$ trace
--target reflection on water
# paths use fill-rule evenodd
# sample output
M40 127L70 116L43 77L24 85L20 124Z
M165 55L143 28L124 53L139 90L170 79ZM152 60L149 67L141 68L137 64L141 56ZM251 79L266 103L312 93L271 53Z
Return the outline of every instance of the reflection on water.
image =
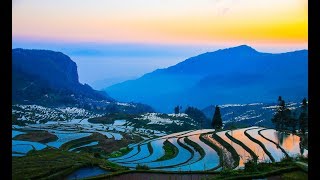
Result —
M111 173L107 171L103 169L102 169L99 167L84 167L86 168L81 168L77 170L65 178L68 180L79 179L86 178L99 175Z
M260 145L250 140L244 133L247 129L254 129L252 128L243 128L245 129L241 129L230 131L227 133L230 135L234 138L242 142L243 143L255 153L258 157L258 162L264 162L268 161L269 162L271 161L267 154L264 152Z
M301 154L305 156L308 154L308 151L301 147L301 140L299 136L282 132L278 132L278 131L271 129L267 129L269 130L262 130L261 133L262 135L278 144L287 152L289 156L301 155Z
M178 166L171 168L166 168L161 170L172 171L201 171L213 169L219 165L219 157L216 151L212 148L200 140L200 136L198 133L197 135L193 135L188 137L188 139L196 143L201 147L202 147L205 152L205 157L202 159L191 164L189 164L182 166Z
M202 130L197 130L184 134L182 134L176 137L186 137L198 134L201 134L210 132L214 132L216 130L212 129L200 129Z
M268 152L270 152L275 161L280 161L283 157L284 159L285 155L278 146L277 146L273 143L267 140L261 136L259 135L258 131L259 131L263 128L258 128L260 129L256 129L248 130L247 132L249 135L263 144Z
M251 156L245 149L244 149L239 145L228 138L225 134L227 131L221 131L223 132L218 132L217 135L221 137L224 141L228 143L235 149L237 153L240 157L239 166L240 168L244 167L244 162L245 162L252 157Z
M151 141L151 145L153 150L153 153L148 157L140 160L134 161L134 163L138 163L151 162L156 160L161 157L165 154L163 147L163 142L164 144L165 139L158 139L160 140Z

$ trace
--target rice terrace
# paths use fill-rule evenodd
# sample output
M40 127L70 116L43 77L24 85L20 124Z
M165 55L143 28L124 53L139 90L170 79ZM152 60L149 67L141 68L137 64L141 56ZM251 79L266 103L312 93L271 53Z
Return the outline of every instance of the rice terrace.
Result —
M308 24L308 0L302 0L144 0L44 0L12 0L12 34L11 63L12 67L11 120L11 154L12 165L12 179L70 180L75 179L150 180L251 179L285 180L290 179L305 180L309 178L308 158L311 151L308 144L309 130L309 99L308 78L309 73Z
M77 175L69 176L74 170L92 166L101 169L93 179L106 178L127 178L131 176L143 177L143 174L133 174L142 172L155 173L155 178L163 174L175 176L184 175L192 175L196 178L213 177L222 178L227 177L219 173L223 172L230 176L241 177L249 174L254 177L264 176L263 171L271 171L270 176L274 174L293 171L299 172L302 167L295 162L306 162L308 155L307 145L303 136L299 136L294 134L256 126L245 128L225 130L205 129L183 131L166 135L158 134L150 134L148 138L139 140L139 131L132 132L133 127L127 127L128 122L123 120L115 120L115 124L97 124L91 123L86 119L75 119L71 121L62 121L58 123L50 122L43 124L22 126L14 125L12 133L12 153L16 177L23 177L26 170L30 170L29 178L43 178L50 173L50 178L68 177L73 178L82 176ZM51 158L54 174L51 169L45 169L42 165L33 164L39 161L47 160ZM257 168L261 165L268 166L267 170L248 170L249 162L256 164L251 168ZM57 162L56 156L65 159L71 163ZM108 129L123 129L116 132ZM230 172L238 169L239 174ZM26 164L33 165L27 169ZM43 139L35 139L42 135ZM119 147L117 148L109 147L111 145ZM74 165L72 161L79 162Z

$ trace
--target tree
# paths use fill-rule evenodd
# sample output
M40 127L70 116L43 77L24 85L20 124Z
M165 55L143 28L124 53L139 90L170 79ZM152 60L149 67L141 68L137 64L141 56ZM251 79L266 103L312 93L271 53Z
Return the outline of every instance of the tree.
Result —
M222 127L222 120L219 106L217 106L215 107L215 111L212 121L212 127L215 129L221 129Z
M281 105L282 101L283 101L281 96L279 96L278 99L278 104L277 111L273 118L272 117L272 122L275 126L276 129L280 129L281 115L281 107L280 109Z
M185 112L188 116L194 120L199 123L200 127L201 130L204 127L210 127L210 125L209 121L205 115L202 111L194 107L187 107L187 110L186 108Z
M301 113L299 119L299 126L302 133L304 134L307 128L308 124L308 107L306 98L304 98L302 102L301 111Z
M290 109L287 108L285 102L280 95L278 98L278 105L276 113L272 119L273 124L274 124L276 129L282 129L280 130L287 129L292 125L290 123L292 122L291 117L291 113Z
M179 105L174 108L174 112L175 114L179 114L180 110L180 106Z
M296 116L296 112L293 112L292 117L290 119L290 124L292 128L292 133L295 133L296 131L297 121L298 123Z

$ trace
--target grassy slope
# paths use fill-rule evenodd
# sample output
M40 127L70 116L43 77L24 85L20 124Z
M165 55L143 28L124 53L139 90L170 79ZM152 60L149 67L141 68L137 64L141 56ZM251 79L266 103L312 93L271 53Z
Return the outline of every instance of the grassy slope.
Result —
M13 138L15 140L19 140L30 141L42 143L46 143L54 141L55 141L59 138L57 136L50 133L46 131L31 131L24 134L20 134Z
M279 162L275 163L262 163L257 165L257 171L251 172L253 171L237 170L230 170L218 172L214 171L210 171L188 172L167 172L152 170L135 170L123 171L115 172L111 174L101 175L93 177L87 179L110 179L108 178L114 179L121 178L121 174L136 173L143 173L150 174L149 177L153 177L158 180L161 177L167 177L164 179L175 179L176 175L182 175L186 178L191 179L197 178L197 176L202 174L206 175L207 179L253 179L271 177L278 177L286 179L296 176L302 179L308 179L308 174L295 164L296 163L289 162ZM132 176L133 179L138 177ZM158 179L156 174L159 174ZM187 177L190 175L192 177Z
M46 149L46 150L31 152L27 156L21 157L14 157L12 160L12 167L13 171L12 173L13 179L60 179L66 176L71 173L75 170L81 167L98 165L97 166L111 171L124 170L124 168L112 163L102 159L95 158L92 154L86 153L76 153L54 149Z
M93 134L87 137L82 138L67 142L61 146L61 149L66 150L86 144L94 141L98 141L99 143L100 144L90 147L84 147L80 149L85 149L86 151L93 152L98 152L106 155L125 147L127 147L128 144L140 142L142 138L138 136L133 136L133 138L132 139L129 135L123 134L123 139L119 140L115 140L112 138L108 138L105 136L99 133L93 133Z
M163 149L164 147L165 154L163 156L156 160L157 161L161 161L171 159L177 156L179 152L178 148L173 145L172 143L167 140L162 144L164 144Z

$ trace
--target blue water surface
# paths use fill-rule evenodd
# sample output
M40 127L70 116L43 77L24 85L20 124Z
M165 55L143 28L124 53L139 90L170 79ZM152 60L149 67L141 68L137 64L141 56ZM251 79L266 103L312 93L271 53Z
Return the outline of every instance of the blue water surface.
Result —
M87 167L85 168L81 168L75 171L71 174L66 177L67 180L79 179L86 178L99 175L104 174L106 174L111 173L107 171L102 169L99 167Z

